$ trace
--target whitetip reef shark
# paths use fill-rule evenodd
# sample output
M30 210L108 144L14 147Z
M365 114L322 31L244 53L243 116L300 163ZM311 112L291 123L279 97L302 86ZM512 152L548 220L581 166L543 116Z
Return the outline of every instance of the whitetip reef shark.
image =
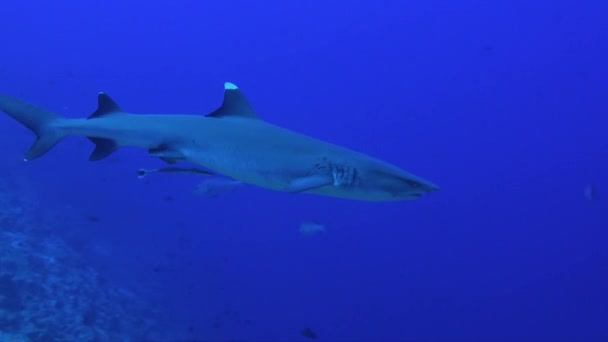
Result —
M43 156L66 136L85 136L96 145L88 160L95 161L104 159L120 148L128 146L147 149L150 156L159 158L168 163L188 162L248 184L284 192L313 194L363 201L394 201L415 199L438 190L436 185L379 159L273 125L259 118L240 89L233 83L225 82L223 104L216 110L207 115L163 114L135 114L123 111L106 93L98 93L98 109L87 118L65 118L13 97L0 95L0 109L36 134L36 140L24 156L27 162Z

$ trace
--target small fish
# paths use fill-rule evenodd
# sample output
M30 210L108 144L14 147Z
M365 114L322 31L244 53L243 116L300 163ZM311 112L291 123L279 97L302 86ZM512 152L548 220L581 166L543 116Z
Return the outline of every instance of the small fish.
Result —
M99 217L95 215L89 215L85 218L91 222L97 223L101 221L100 217Z
M208 171L200 169L194 168L190 168L168 167L163 168L155 169L139 169L137 172L137 177L141 179L150 174L151 173L175 173L188 174L197 175L210 176L215 175Z
M246 186L243 182L226 178L219 177L215 177L206 180L198 184L193 193L199 196L215 198L220 195L230 193L241 187Z
M596 193L595 188L593 184L587 184L584 189L584 194L585 198L589 201L591 201L595 200L596 196Z
M318 234L325 233L325 227L324 225L317 222L309 221L302 223L299 228L299 231L302 235L307 236L313 236Z
M309 328L305 328L300 331L300 334L305 337L312 339L316 339L318 336L313 330Z

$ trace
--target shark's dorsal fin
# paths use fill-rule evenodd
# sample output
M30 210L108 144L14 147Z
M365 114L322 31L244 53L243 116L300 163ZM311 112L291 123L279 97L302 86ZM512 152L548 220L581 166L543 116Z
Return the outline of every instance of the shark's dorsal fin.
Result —
M112 100L110 96L105 93L101 92L98 95L98 109L91 115L87 118L90 119L97 118L115 114L122 113L122 110L114 100Z
M224 97L222 106L213 112L207 115L209 117L214 117L218 118L225 117L237 117L251 119L259 119L255 112L244 95L236 85L230 82L226 82L224 85Z

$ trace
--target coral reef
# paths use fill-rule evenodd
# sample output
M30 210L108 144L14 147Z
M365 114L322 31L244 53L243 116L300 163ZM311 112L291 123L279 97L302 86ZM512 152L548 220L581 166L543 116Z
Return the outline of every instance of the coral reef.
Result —
M153 311L142 299L125 289L113 288L101 279L96 271L88 265L84 259L58 236L52 234L52 222L44 222L36 205L14 195L6 184L0 183L0 341L135 341L154 339L154 326Z

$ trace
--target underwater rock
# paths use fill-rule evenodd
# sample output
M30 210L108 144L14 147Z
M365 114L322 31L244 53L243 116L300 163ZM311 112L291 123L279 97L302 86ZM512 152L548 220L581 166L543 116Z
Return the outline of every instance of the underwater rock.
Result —
M74 253L59 239L47 239L42 243L30 241L36 238L19 233L7 233L0 230L0 324L3 333L26 337L31 341L113 341L142 340L156 323L147 313L149 308L135 297L128 297L119 291L102 286L94 269L87 267L80 261L78 256Z

